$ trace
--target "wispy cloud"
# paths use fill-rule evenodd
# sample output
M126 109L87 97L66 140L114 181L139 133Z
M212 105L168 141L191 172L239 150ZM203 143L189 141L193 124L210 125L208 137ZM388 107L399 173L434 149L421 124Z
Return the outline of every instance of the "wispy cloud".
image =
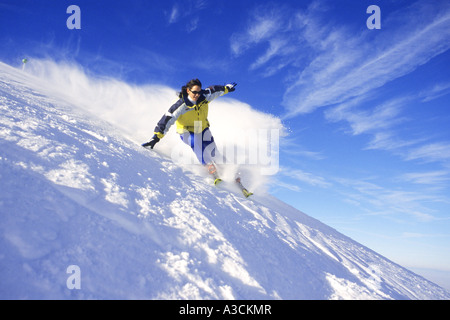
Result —
M352 130L352 134L356 135L364 133L374 133L388 129L406 120L399 116L405 103L411 100L409 97L403 97L401 98L396 98L385 102L377 106L371 110L367 108L365 109L361 109L356 107L355 103L343 104L328 110L326 114L327 119L331 121L336 122L345 120L349 123Z
M260 54L248 68L253 71L263 70L263 76L271 76L288 66L290 67L286 80L287 85L282 104L287 108L286 117L292 117L299 114L311 112L322 107L345 102L352 98L361 96L413 71L434 57L450 48L450 4L444 1L429 3L418 1L401 11L389 13L383 16L383 29L374 38L374 32L363 27L357 31L348 26L329 21L330 12L322 1L314 0L305 10L297 10L278 4L265 4L257 7L250 14L247 27L244 31L233 34L230 40L230 47L233 54L238 57L257 46L262 49ZM436 92L446 92L448 86L444 84L444 88L436 88Z
M350 128L350 134L355 135L365 134L371 137L365 149L390 151L405 160L410 161L414 160L427 163L439 163L450 168L450 143L446 141L432 141L434 140L429 128L421 128L422 117L418 119L409 116L408 109L413 105L422 103L425 97L429 102L438 96L446 95L447 87L444 83L423 91L389 99L379 104L374 103L365 95L351 99L334 107L328 108L325 112L326 120L333 122L346 122ZM410 129L406 124L412 125Z
M450 234L440 234L432 233L434 234L417 233L409 232L405 232L401 234L402 239L403 238L442 238L446 238L450 237Z
M288 134L282 138L280 142L280 148L284 155L291 156L296 159L303 158L307 158L313 160L322 160L326 158L322 152L309 150L299 143L298 138L290 136ZM290 132L288 128L286 132Z
M260 56L250 67L251 70L256 69L265 64L275 56L279 54L280 51L285 47L287 43L284 39L274 39L270 41L269 47L264 55Z
M198 28L199 21L199 17L191 18L187 25L187 32L190 33L194 31Z
M188 0L186 1L178 2L173 5L171 10L166 14L168 23L173 24L178 23L182 21L185 24L187 33L191 33L198 28L199 22L200 20L198 16L193 17L193 14L199 14L199 11L205 9L207 6L207 0Z
M424 102L428 102L446 95L450 94L450 82L445 82L447 83L439 83L434 85L430 90L426 90L422 91L419 95L422 100L420 101Z
M392 130L390 131L380 131L373 133L372 137L368 144L366 148L368 150L384 150L391 151L401 156L406 159L406 154L410 148L412 148L425 141L426 141L426 138L408 139L404 139L400 137Z
M377 104L369 100L365 94L363 96L352 99L333 108L328 108L325 112L325 116L328 121L335 122L346 122L350 127L349 133L353 135L359 135L364 134L370 137L365 150L384 150L392 152L406 160L419 159L421 155L425 157L425 153L419 151L428 140L426 136L414 135L406 134L406 137L402 137L401 130L409 132L404 125L414 121L407 116L407 106L418 99L414 95L408 96L396 97ZM434 160L444 160L435 157Z
M168 18L168 22L169 24L176 23L178 20L180 16L180 9L178 5L176 3L172 8L172 9L169 14Z
M316 187L327 188L332 186L332 183L328 181L324 178L320 176L297 169L293 169L288 167L284 167L280 168L280 173L285 176L290 177L290 178L309 185L312 186Z
M380 215L397 219L398 221L407 220L411 217L418 221L434 221L438 219L435 215L435 211L429 207L425 206L424 203L443 203L443 198L431 193L427 193L423 191L407 190L403 189L399 190L397 189L384 187L368 181L338 178L336 180L345 191L341 191L344 198L355 203L360 203L369 215Z
M407 156L407 160L420 160L428 162L441 162L450 163L450 143L446 142L438 142L426 144L416 148L410 150Z
M417 172L402 174L401 179L407 182L418 184L427 185L431 185L435 186L443 184L447 184L450 180L450 171L440 170L439 171L423 172Z
M262 50L263 53L249 66L249 70L255 71L263 68L263 76L267 77L272 75L298 59L299 53L298 41L293 41L296 37L295 33L296 27L296 16L285 7L279 3L268 3L256 7L250 14L246 29L242 32L233 33L230 39L230 45L231 51L235 57L243 55L250 49L255 46L261 46L266 48Z
M284 100L289 116L310 112L318 108L337 103L341 103L351 98L366 94L370 91L413 71L434 57L450 48L450 5L442 3L435 7L431 4L416 3L400 12L391 13L387 21L393 20L390 24L395 25L398 16L406 24L379 35L372 41L368 42L367 38L371 35L369 30L364 30L355 35L345 28L335 28L317 23L317 12L311 10L306 13L309 22L303 30L304 37L314 51L313 58L305 68L299 72L296 81L287 89ZM324 27L327 32L325 37L320 39L320 35L324 33ZM311 33L319 34L318 38L312 38Z

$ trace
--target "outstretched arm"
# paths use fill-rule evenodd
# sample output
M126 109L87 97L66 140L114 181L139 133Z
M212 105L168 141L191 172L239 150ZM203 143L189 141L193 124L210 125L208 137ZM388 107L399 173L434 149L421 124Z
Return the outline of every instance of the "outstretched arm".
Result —
M216 85L212 86L202 91L205 96L206 100L211 101L218 97L222 96L230 92L236 91L235 90L235 86L237 85L236 83L232 83L224 86Z

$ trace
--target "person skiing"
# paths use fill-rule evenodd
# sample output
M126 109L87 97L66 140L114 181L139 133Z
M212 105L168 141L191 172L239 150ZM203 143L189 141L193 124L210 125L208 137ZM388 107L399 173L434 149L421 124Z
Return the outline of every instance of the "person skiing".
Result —
M200 163L207 167L209 173L213 175L215 185L221 181L218 175L214 160L216 149L216 144L209 128L210 124L208 120L208 115L209 103L215 99L228 93L235 91L236 83L228 84L224 86L218 85L211 86L204 90L202 88L202 82L198 79L192 79L184 86L182 86L178 101L169 108L168 112L161 117L154 130L154 135L150 140L142 145L143 147L153 149L156 144L163 138L173 124L176 123L177 132L184 143L191 147ZM245 188L241 188L247 198L250 194ZM239 177L235 181L241 186Z

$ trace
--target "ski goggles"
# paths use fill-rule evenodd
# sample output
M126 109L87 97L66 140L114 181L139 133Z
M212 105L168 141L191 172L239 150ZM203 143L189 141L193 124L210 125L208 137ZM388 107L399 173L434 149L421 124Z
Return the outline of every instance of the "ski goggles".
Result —
M200 95L203 91L204 90L197 91L193 91L189 89L190 92L195 95Z

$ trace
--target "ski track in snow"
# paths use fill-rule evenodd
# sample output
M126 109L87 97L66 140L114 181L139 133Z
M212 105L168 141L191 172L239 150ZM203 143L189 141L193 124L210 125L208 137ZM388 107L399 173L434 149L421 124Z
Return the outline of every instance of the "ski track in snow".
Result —
M181 168L157 153L151 152L124 138L119 130L71 104L44 83L21 71L0 63L0 234L1 250L0 299L282 299L450 299L450 293L392 262L314 219L266 194L257 195L246 200L233 186L225 182L222 187L215 187L194 168ZM81 271L81 290L71 290L66 287L68 265L78 265Z

